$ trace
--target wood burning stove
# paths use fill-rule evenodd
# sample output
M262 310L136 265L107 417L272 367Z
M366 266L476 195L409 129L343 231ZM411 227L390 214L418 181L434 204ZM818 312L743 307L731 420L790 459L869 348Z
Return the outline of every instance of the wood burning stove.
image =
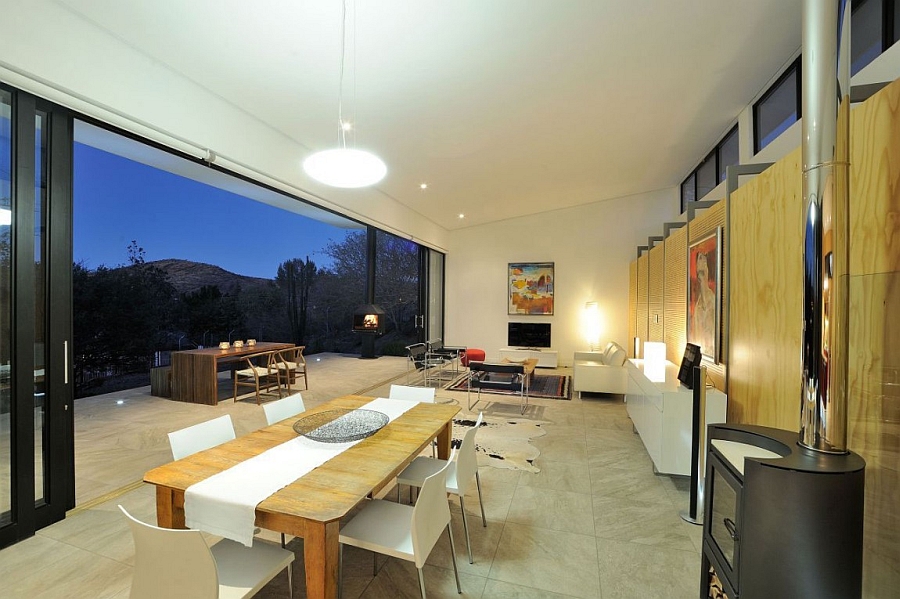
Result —
M709 426L709 451L707 459L703 545L700 598L709 597L710 565L720 580L729 599L769 599L777 597L815 597L819 599L850 599L861 595L863 510L865 462L856 454L828 455L799 446L794 432L760 426L715 424Z
M386 321L386 312L378 306L373 304L365 304L357 308L353 314L352 331L363 334L361 352L361 358L371 359L375 358L374 343L375 337L383 335L385 331Z

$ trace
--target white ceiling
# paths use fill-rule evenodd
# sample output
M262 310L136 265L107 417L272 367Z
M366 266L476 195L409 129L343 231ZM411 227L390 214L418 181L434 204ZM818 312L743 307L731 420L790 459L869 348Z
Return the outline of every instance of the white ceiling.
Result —
M777 0L356 0L355 49L349 47L344 90L345 112L356 124L356 146L377 152L388 165L388 175L378 186L381 191L445 228L450 229L676 186L733 124L738 114L800 47L801 2ZM140 51L297 141L311 152L336 145L340 54L341 4L340 0L127 0L59 0L63 4Z

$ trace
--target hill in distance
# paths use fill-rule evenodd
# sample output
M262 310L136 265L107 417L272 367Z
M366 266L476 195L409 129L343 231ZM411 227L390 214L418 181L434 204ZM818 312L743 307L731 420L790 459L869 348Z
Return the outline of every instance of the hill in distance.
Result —
M246 276L233 273L215 265L179 259L165 259L146 263L146 265L155 267L166 273L169 281L179 294L186 293L192 293L204 286L217 286L223 294L233 294L239 287L244 290L272 285L273 279Z

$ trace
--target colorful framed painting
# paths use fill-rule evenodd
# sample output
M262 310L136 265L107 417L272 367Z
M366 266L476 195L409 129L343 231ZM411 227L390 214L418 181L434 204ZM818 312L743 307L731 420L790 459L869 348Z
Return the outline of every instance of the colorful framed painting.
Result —
M720 286L722 230L720 226L713 234L690 245L688 260L688 288L687 341L699 346L702 355L715 363L719 362L718 350L719 346L721 290Z
M552 315L554 308L554 263L550 262L540 263L508 263L508 286L509 292L508 315Z

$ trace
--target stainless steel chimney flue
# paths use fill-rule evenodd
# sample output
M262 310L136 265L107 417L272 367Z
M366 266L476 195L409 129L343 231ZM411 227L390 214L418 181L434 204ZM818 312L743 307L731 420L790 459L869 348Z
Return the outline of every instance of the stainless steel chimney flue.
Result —
M850 3L846 0L804 0L802 43L802 146L804 214L804 276L802 355L801 419L799 444L825 453L847 453L847 389L849 286L849 152L850 68Z

